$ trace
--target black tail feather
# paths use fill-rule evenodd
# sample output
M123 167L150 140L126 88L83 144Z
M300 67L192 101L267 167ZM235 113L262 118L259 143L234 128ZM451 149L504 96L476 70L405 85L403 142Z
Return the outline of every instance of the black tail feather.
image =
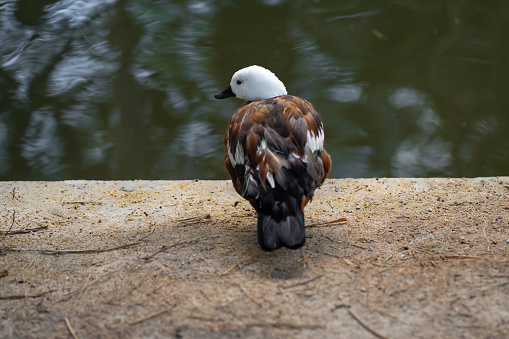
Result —
M258 242L262 249L268 251L277 249L283 246L292 249L296 249L302 247L305 242L305 235L304 216L301 210L297 208L295 215L286 216L279 220L276 220L274 216L269 214L258 213Z

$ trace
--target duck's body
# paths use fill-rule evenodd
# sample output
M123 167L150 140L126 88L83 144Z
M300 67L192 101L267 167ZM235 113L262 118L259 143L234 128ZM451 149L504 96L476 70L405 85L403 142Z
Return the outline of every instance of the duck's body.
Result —
M269 71L257 66L251 66L236 73L229 88L215 97L237 96L236 87L255 82L252 78L257 76L256 72L260 71L270 81L263 89L270 92L271 73L279 83L272 79L278 89L274 92L282 94L260 100L257 95L242 95L249 101L237 110L230 121L228 131L225 137L225 153L224 157L226 168L232 179L233 185L237 192L251 203L258 214L258 241L263 250L273 250L283 246L294 249L301 247L305 243L304 208L312 198L315 189L323 183L330 169L331 160L324 148L324 131L319 115L309 102L298 97L286 95L286 90L280 81ZM238 74L245 70L256 73L240 80Z

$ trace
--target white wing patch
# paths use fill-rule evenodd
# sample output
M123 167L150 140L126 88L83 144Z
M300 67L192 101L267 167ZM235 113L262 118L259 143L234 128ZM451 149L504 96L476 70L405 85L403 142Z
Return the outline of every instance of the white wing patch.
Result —
M228 147L228 155L232 166L243 165L246 163L246 159L245 154L243 148L241 144L237 142L237 143L235 147L235 156L233 155L231 151L230 143L229 141L227 145Z
M257 153L259 154L263 152L263 160L264 162L268 152L273 153L267 148L267 143L265 139L262 139L257 149ZM269 184L274 190L275 186L275 181L273 173L269 171L266 175L266 179L269 183ZM258 172L260 168L260 165L258 165L256 169ZM278 161L277 156L275 159Z
M261 150L266 150L267 148L267 143L265 139L262 139L259 146L257 151L259 152Z
M268 172L266 176L266 178L268 181L270 185L274 190L275 187L275 182L273 174L270 172Z
M307 136L306 143L305 147L309 149L312 153L316 153L320 151L323 151L324 147L324 135L323 128L319 128L316 136L312 131L308 130L307 132Z
M229 139L227 145L228 155L231 163L233 167L237 166L238 165L247 165L248 161L242 145L236 139L235 152L235 156L233 156L233 154L231 150L232 147L234 147L233 143L231 139ZM242 119L241 123L239 124L243 124L245 120L249 118L249 113L246 113Z

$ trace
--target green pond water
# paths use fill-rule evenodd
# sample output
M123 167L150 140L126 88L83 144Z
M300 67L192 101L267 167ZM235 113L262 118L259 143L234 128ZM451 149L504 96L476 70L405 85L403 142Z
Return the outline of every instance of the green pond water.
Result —
M239 99L215 100L213 94L224 89L235 71L248 65L257 64L270 69L285 83L289 93L309 100L321 114L325 129L326 147L333 160L332 177L463 177L509 175L509 1L454 0L356 1L257 1L37 0L0 1L0 180L131 179L228 179L223 162L223 140L229 118L242 103Z

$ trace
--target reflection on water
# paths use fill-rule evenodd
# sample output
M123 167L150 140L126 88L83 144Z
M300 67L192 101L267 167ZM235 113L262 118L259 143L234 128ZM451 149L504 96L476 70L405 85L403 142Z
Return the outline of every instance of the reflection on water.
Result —
M509 43L505 33L509 31L509 2L505 1L390 1L305 1L271 0L247 2L212 1L86 0L14 0L0 4L0 180L119 179L227 179L223 161L223 139L227 122L241 101L215 101L212 95L225 87L234 71L251 64L260 64L274 71L284 82L290 93L310 100L321 113L326 129L326 146L333 159L332 177L417 176L474 176L507 175L509 171L508 107Z

